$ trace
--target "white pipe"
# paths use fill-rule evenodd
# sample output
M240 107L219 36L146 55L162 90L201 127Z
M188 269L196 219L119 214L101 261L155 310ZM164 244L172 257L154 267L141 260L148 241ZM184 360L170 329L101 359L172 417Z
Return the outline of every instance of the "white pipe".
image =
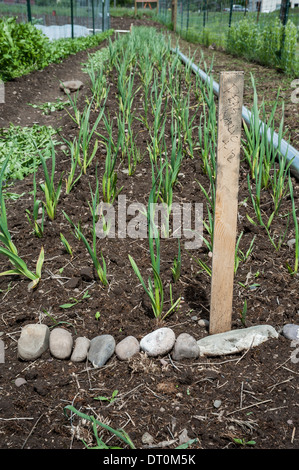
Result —
M287 158L285 159L289 162L293 160L290 166L290 169L293 175L299 180L299 152L285 140L281 139L280 142L280 147L279 149L281 154ZM201 77L203 81L210 83L210 77L181 52L177 49L171 49L171 51L178 54L182 61L186 64L190 65L193 71ZM275 131L272 136L271 128L267 130L268 141L272 140L274 146L278 149L279 143L279 138L277 133ZM251 118L252 114L247 108L243 106L242 109L242 117L247 125L251 126ZM215 95L219 96L219 85L213 80L213 90ZM265 124L259 119L260 129L261 136L264 132Z

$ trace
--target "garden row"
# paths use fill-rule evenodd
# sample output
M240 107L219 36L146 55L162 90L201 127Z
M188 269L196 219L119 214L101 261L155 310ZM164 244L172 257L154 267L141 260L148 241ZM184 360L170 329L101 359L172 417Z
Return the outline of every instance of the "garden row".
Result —
M55 333L60 325L65 333L72 329L74 339L112 335L117 345L131 335L139 342L150 332L159 332L160 327L171 327L177 339L184 332L196 339L216 340L206 330L213 250L213 224L215 200L217 133L217 102L211 86L207 87L172 51L164 36L153 29L133 27L132 31L91 55L83 67L89 79L78 93L68 93L67 101L58 103L34 103L43 112L53 113L61 127L55 136L53 129L34 127L25 131L14 126L3 131L1 180L0 259L1 316L9 374L24 376L24 364L16 359L16 336L29 325L46 325ZM265 134L260 138L259 128L244 128L242 138L237 245L235 253L235 271L233 327L236 333L250 333L250 326L263 325L278 332L285 324L296 323L298 280L298 228L296 215L298 188L285 158L266 137L267 129L274 130L273 118L279 106L276 102L271 115L267 117L254 92L253 115L266 121ZM62 410L71 412L70 423L75 415L90 421L99 447L104 448L97 435L97 424L102 425L97 408L96 419L89 416L95 392L90 383L83 384L95 371L77 363L53 361L48 350L37 361L28 365L29 376L37 373L47 382L50 392L40 396L34 401L29 387L7 392L16 393L36 409L56 410L57 423L61 423ZM273 354L276 349L283 364L289 357L289 344L280 334L255 352L247 344L246 354L237 360L238 368L245 363L243 377L236 377L236 363L229 381L221 361L222 384L217 383L215 399L227 387L228 402L238 407L240 381L262 378L261 391L272 391L273 383L265 371L283 372ZM152 386L153 369L143 368L146 355L138 352L129 364L111 358L93 379L106 395L122 390L126 393L141 382ZM186 427L186 409L199 416L209 411L210 395L207 388L191 388L190 382L184 382L182 399L183 419L181 428ZM136 423L131 426L144 434L145 425L137 420L139 416L178 416L177 402L168 395L163 403L168 412L163 415L157 400L141 412L132 398L125 407ZM187 362L165 372L164 391L177 381L177 367L184 371L191 365ZM196 364L190 370L191 380L201 387L203 377L201 367ZM199 202L203 205L203 230L202 235L193 210ZM80 372L80 390L68 380ZM25 179L11 188L12 177L27 175ZM275 408L281 409L281 395L275 394ZM270 352L262 362L256 357L265 350ZM19 167L14 155L26 156ZM160 383L164 373L159 365L157 376ZM277 383L284 383L287 378L274 376ZM282 139L284 126L282 118L279 133ZM121 410L117 409L115 419L119 423ZM254 368L258 361L267 369ZM265 421L264 413L258 423L261 427ZM12 381L10 375L5 387L11 387ZM208 361L209 376L214 363ZM144 391L136 400L142 404ZM56 114L56 106L62 107L61 114ZM59 447L63 437L58 433ZM181 209L179 219L175 210ZM202 428L210 422L206 418Z
M170 45L153 29L135 27L132 33L123 37L91 56L86 68L90 78L92 95L87 101L82 112L79 108L78 95L68 95L69 114L78 130L78 135L72 140L63 139L70 159L70 169L67 175L63 171L57 182L55 144L49 133L51 168L49 172L46 160L50 154L43 155L33 138L30 156L33 163L33 209L26 211L37 238L43 239L45 218L55 221L65 179L65 195L73 192L83 176L88 177L99 151L106 156L102 169L95 168L95 187L90 186L91 238L86 234L78 221L63 209L62 214L76 238L82 242L91 258L98 279L104 287L109 285L105 256L97 247L97 240L115 236L115 217L109 218L109 208L119 200L122 190L118 183L117 167L121 167L129 177L133 176L141 161L148 160L151 171L151 186L146 201L133 221L139 228L131 233L132 238L148 238L149 264L152 274L147 283L133 257L129 255L130 263L148 298L155 317L161 320L179 308L180 298L173 297L173 286L180 277L181 267L181 226L174 227L176 201L181 201L177 194L183 162L197 160L200 152L199 166L205 180L197 181L206 212L203 221L203 231L201 236L189 225L182 235L199 243L196 247L204 246L207 253L213 253L213 216L215 207L216 149L217 124L216 104L211 83L207 88L198 77L194 77L190 66L184 67L177 56L171 53ZM242 147L248 168L247 181L248 194L242 204L246 209L246 219L255 227L259 227L269 239L274 252L278 252L291 233L296 246L285 261L285 266L291 276L298 274L298 225L293 184L290 172L290 164L267 137L268 130L273 130L273 120L276 109L277 101L267 122L261 138L259 126L246 127ZM19 256L8 227L2 181L7 178L11 156L16 149L8 142L8 156L3 164L0 177L1 219L1 254L9 258L14 268L1 275L21 274L31 279L33 289L41 280L44 251L42 246L34 273ZM161 261L161 239L178 239L177 252L171 270L173 279L168 288L169 307L165 310L165 293L160 271ZM247 262L254 248L255 235L243 252L242 246L244 231L238 234L235 255L235 274L241 262ZM112 74L119 107L116 115L110 116L108 108ZM262 107L258 107L253 81L254 103L252 114L256 123L260 117L267 119ZM197 264L211 277L211 258L195 257ZM36 182L35 171L41 161L45 181L39 188ZM73 256L72 247L62 232L60 238L69 255ZM285 228L271 230L276 219L279 225L286 220ZM279 130L279 140L283 135L283 117ZM157 206L161 212L161 225L157 220Z

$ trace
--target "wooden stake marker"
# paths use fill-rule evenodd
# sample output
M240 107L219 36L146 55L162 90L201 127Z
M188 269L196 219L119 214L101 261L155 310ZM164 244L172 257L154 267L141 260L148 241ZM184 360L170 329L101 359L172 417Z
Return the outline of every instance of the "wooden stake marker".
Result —
M238 189L240 153L244 76L244 72L220 72L219 91L217 161L216 194L214 224L211 295L209 334L214 334L229 331L231 327L234 271L238 205Z

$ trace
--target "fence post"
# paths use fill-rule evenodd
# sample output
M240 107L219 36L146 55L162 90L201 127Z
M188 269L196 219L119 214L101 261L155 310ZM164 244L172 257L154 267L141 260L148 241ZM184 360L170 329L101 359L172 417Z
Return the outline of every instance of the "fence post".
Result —
M230 6L229 21L229 29L231 26L232 19L233 9L233 1L235 0L231 0L230 2Z
M27 10L28 22L31 22L32 23L31 5L30 0L27 0Z
M105 28L105 0L102 0L102 32L104 32Z
M186 34L188 33L189 25L189 18L190 4L190 0L187 0L187 15L186 30Z
M95 15L94 4L94 0L91 0L92 12L92 18L93 32L93 36L95 33Z
M172 17L173 31L176 31L177 17L177 0L173 0L172 3Z
M244 72L221 72L219 86L218 128L217 151L216 203L215 201L214 220L211 289L210 320L209 331L212 334L222 333L231 329L234 274L235 252L237 225L239 172L243 98L244 78Z
M74 38L74 13L73 4L73 0L71 0L70 4L71 8L71 37Z
M290 4L290 0L282 0L280 11L280 19L284 27L286 25L288 18Z

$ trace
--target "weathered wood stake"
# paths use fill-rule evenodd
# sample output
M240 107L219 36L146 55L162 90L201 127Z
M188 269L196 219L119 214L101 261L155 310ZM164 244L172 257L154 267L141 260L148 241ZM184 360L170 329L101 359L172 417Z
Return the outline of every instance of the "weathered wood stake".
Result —
M212 269L210 319L209 334L215 334L231 330L234 271L234 266L236 239L238 203L238 190L242 113L244 78L243 72L220 72L219 93L218 124L217 159L216 194L214 221Z

